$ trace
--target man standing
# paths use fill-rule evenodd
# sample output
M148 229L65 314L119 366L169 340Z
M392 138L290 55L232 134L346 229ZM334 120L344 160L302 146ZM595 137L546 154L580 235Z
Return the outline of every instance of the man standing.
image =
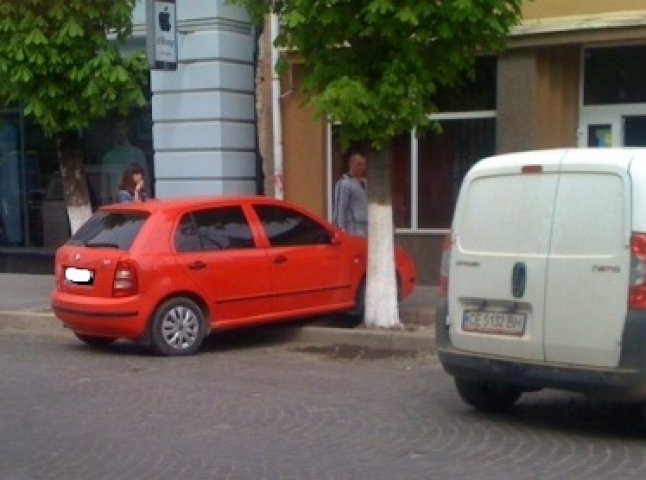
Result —
M367 237L368 215L366 185L365 175L366 171L366 159L362 154L355 152L350 155L348 172L343 175L336 183L334 193L334 206L333 222L346 233L353 235Z

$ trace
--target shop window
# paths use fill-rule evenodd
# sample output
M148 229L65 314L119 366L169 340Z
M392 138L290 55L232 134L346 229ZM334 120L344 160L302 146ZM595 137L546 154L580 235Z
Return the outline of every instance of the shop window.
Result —
M55 138L47 137L40 126L28 116L24 116L21 106L0 104L0 209L0 247L45 247L48 252L63 244L70 237L70 228L64 198ZM154 183L151 110L149 105L144 108L132 110L126 118L111 117L96 121L82 131L77 132L82 142L85 170L93 209L115 200L117 188L124 166L131 161L140 162L147 173L147 194L154 195ZM121 147L121 152L136 152L129 156L121 156L114 152L114 147ZM117 138L117 123L122 126L121 139ZM145 93L150 99L150 90L146 85Z
M600 105L634 103L646 103L646 85L644 80L646 76L646 45L633 45L631 46L590 48L585 51L584 68L584 105Z
M70 232L58 159L55 139L45 136L41 128L28 117L23 117L19 111L6 111L0 114L0 199L0 247L42 247L53 249L61 245L69 238ZM135 111L125 119L109 118L95 122L81 133L85 170L93 209L114 201L124 166L133 161L141 163L146 172L147 188L149 195L154 195L153 184L152 122L149 108ZM119 139L115 131L118 124L121 130Z
M391 180L392 196L393 218L395 228L411 228L411 214L412 210L411 197L411 135L403 135L395 138L391 144Z
M20 116L15 112L0 113L0 245L19 246L23 244L25 231L23 227L24 207L23 195L24 187L24 164L22 160L21 147Z
M138 163L143 167L147 197L154 197L154 183L152 135L152 117L149 109L139 109L134 111L127 117L114 116L94 122L83 133L83 140L85 155L85 167L91 199L94 208L103 205L115 202L119 184L124 170L130 163Z
M478 160L495 153L495 118L472 119L466 118L446 121L441 121L442 133L438 135L430 133L418 140L418 175L417 179L419 195L418 202L418 229L449 228L452 220L453 211L461 183L469 168Z

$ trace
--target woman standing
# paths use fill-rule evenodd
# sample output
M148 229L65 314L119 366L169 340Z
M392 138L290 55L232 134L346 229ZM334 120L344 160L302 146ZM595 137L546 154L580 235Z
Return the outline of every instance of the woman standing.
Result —
M144 184L144 174L143 167L138 163L132 163L126 167L123 173L117 194L117 202L122 203L137 202L146 200L146 194Z

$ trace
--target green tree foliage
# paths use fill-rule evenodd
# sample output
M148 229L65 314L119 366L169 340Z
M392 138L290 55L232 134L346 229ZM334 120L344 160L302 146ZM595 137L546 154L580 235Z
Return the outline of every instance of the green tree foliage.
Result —
M145 104L142 88L145 79L146 63L144 54L123 58L119 55L117 43L124 40L132 31L131 16L136 0L0 0L0 96L5 102L24 107L25 114L32 116L49 136L86 127L91 120L102 117L115 110L125 114L131 106Z
M282 33L278 39L278 45L297 52L303 58L305 70L303 92L309 96L309 102L316 112L342 124L341 137L342 144L365 142L378 149L384 147L396 135L431 126L427 115L436 111L435 99L440 88L453 85L473 72L475 55L480 52L492 52L501 48L509 30L519 19L522 0L273 0L233 0L244 5L257 18L270 11L279 15L282 23Z

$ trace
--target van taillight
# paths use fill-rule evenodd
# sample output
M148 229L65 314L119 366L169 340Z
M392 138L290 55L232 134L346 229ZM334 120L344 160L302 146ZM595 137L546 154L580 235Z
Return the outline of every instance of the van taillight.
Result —
M442 251L441 263L440 268L440 274L439 295L446 297L448 294L448 284L449 278L450 260L452 244L452 234L447 234L444 239Z
M138 275L135 266L130 262L122 260L118 262L114 275L113 288L113 297L121 297L135 295L138 291Z
M633 234L631 240L631 259L629 287L629 309L642 309L646 310L646 234Z

